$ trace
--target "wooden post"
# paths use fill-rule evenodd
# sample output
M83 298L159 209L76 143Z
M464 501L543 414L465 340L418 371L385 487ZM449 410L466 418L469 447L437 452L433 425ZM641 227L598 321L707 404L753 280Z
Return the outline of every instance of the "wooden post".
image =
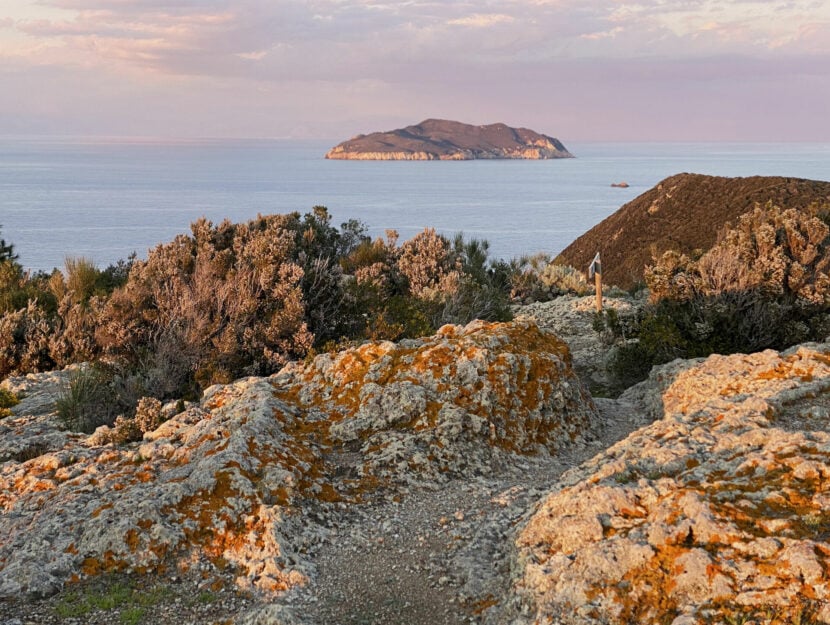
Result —
M597 312L602 312L602 280L601 276L602 272L601 267L600 252L597 252L589 267L589 279L594 276L596 293L596 302L595 307Z

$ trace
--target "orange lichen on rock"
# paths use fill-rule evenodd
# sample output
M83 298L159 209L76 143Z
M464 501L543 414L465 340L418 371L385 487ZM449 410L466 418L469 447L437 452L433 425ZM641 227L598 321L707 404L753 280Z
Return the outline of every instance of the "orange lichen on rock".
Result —
M554 451L589 433L597 410L571 369L567 346L529 321L500 324L475 322L464 327L444 327L435 337L395 342L375 342L288 366L271 378L248 378L208 388L199 406L192 406L144 434L143 441L117 446L61 431L52 415L21 417L34 433L25 440L26 449L44 449L32 461L3 463L0 475L0 506L11 513L0 517L0 595L53 592L68 579L122 569L139 572L192 567L196 562L233 567L240 588L276 594L306 582L311 569L305 554L309 543L321 540L328 530L308 521L346 502L364 501L390 484L444 481L450 476L487 474L520 454Z
M588 432L596 415L594 406L571 369L568 347L554 335L531 322L491 323L476 321L464 327L445 326L434 336L395 344L387 341L371 343L336 354L323 354L307 364L293 363L274 378L278 398L297 406L304 414L323 413L329 418L314 420L316 440L332 448L357 442L365 459L361 469L364 476L409 480L413 472L437 479L467 471L489 472L500 453L534 454L543 448L553 452ZM311 434L298 431L297 421L289 428L295 435Z
M697 624L758 621L758 623L830 622L830 514L826 512L830 494L830 435L826 430L785 429L786 421L802 411L815 412L815 399L830 386L829 346L804 347L781 354L770 351L752 355L714 356L695 366L676 362L652 373L647 401L664 406L664 416L574 472L569 485L549 495L520 532L517 543L522 574L519 589L536 624L556 620L583 624L648 622Z

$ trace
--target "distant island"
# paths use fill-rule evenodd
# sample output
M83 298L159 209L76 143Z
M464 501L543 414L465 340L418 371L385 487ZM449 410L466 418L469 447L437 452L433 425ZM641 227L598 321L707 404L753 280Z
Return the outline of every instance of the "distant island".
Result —
M449 120L429 119L419 124L396 130L359 135L337 145L324 156L328 159L349 160L463 160L486 159L531 159L536 160L574 157L558 139L524 128L513 128L501 123L486 125L471 125Z

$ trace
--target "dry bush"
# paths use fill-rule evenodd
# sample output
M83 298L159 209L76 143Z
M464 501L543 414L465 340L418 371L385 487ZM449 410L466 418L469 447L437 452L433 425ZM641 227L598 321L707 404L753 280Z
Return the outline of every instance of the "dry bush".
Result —
M55 362L51 357L49 348L54 328L44 311L37 306L35 301L30 301L25 308L0 315L0 378L13 373L22 374L32 372L48 371L55 367Z
M687 301L698 295L710 297L729 292L758 291L766 296L790 298L804 305L830 305L830 229L822 218L828 209L814 208L802 211L767 205L742 215L734 228L727 228L721 234L718 243L697 261L676 252L666 252L653 266L646 268L646 279L653 301L664 299Z
M397 266L402 275L408 280L410 294L417 298L430 298L435 292L450 293L456 287L459 278L461 266L449 240L445 237L436 233L434 229L428 228L401 245Z
M142 438L142 432L136 419L118 415L111 426L105 425L96 429L89 442L95 445L104 445L108 444L121 445L141 440Z
M158 399L150 397L142 397L137 404L135 414L135 421L141 433L150 432L158 428L164 420L162 416L162 404Z
M665 299L676 301L689 301L695 296L700 281L696 264L689 256L673 250L665 251L654 264L645 268L645 279L649 290L651 301L655 302Z
M666 252L645 274L651 293L651 304L644 312L637 341L620 347L613 367L620 378L633 382L645 376L651 365L668 361L675 357L695 357L718 353L752 352L767 348L782 349L804 341L825 339L830 329L830 278L830 230L825 222L829 210L815 207L802 211L766 205L742 216L736 227L723 231L717 244L696 261L676 252Z
M115 291L104 310L97 340L111 353L136 360L143 354L163 349L179 356L170 365L179 370L186 368L203 387L218 382L227 382L241 375L265 375L275 372L290 358L302 356L311 345L313 337L306 327L302 287L303 269L291 258L296 246L291 215L273 215L236 225L225 221L217 227L203 218L192 225L192 236L182 236L151 251L146 261L134 263L126 285Z
M0 263L0 314L16 311L26 306L28 295L26 291L26 277L21 267L15 262L11 260L2 260Z
M570 266L557 264L549 262L543 268L540 274L540 279L543 285L547 287L551 295L573 294L582 296L588 294L593 291L593 286L588 284L584 273Z
M87 302L75 301L71 290L64 295L58 306L57 313L54 319L54 329L49 341L49 348L50 356L57 366L61 368L72 363L90 361L96 359L100 352L95 336L101 314L105 305L106 300L99 297L93 297Z
M391 296L402 291L404 277L399 270L398 265L400 250L397 246L398 234L395 230L386 230L386 239L377 238L373 241L366 240L360 244L349 254L341 259L340 264L344 272L353 276L357 284L363 287L373 288L384 296Z
M510 284L510 299L523 302L544 301L566 294L585 295L591 292L592 286L587 283L584 273L570 266L552 263L548 254L540 253L534 255L521 257L517 260L512 261L509 268Z

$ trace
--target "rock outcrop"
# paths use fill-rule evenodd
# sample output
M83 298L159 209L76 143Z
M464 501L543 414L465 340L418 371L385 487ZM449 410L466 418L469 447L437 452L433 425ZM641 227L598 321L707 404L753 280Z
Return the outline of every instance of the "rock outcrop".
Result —
M66 582L109 571L162 571L197 567L207 575L217 567L232 566L240 588L272 595L306 583L314 568L306 552L326 534L325 517L335 506L362 501L405 484L444 481L450 475L475 475L491 472L517 455L553 452L585 435L595 421L595 407L571 370L568 346L552 335L525 321L502 324L473 323L465 327L445 326L436 336L419 340L374 343L290 365L271 378L248 378L208 389L200 401L144 435L143 441L121 446L95 444L99 437L65 432L59 426L50 396L66 374L50 373L5 380L4 386L26 397L0 425L0 596L50 594Z
M525 616L511 622L578 624L670 623L676 625L741 622L774 623L830 623L830 499L830 344L802 346L782 353L768 351L751 355L713 356L704 361L678 361L654 370L650 379L627 394L630 401L645 401L645 408L661 418L564 476L558 488L536 506L517 536L516 596Z
M643 280L645 266L652 263L652 255L670 249L690 254L696 250L707 251L716 241L718 233L727 223L735 224L739 216L753 209L755 205L770 202L784 208L802 209L814 203L830 203L830 183L793 178L756 176L743 178L732 178L683 173L668 178L628 203L577 239L561 252L555 261L586 270L597 251L602 251L603 281L626 289Z
M548 159L573 157L559 140L524 128L513 128L501 123L479 126L444 120L429 119L418 124L401 129L358 136L337 145L326 154L326 159L353 160L461 160L484 159Z
M608 359L614 352L594 328L595 312L595 296L577 296L565 295L546 302L537 302L516 308L517 319L528 319L567 341L574 368L582 380L587 381L589 386L607 389L615 388L615 381L608 370ZM633 326L645 303L644 298L622 297L603 297L603 310L614 310L623 329Z

